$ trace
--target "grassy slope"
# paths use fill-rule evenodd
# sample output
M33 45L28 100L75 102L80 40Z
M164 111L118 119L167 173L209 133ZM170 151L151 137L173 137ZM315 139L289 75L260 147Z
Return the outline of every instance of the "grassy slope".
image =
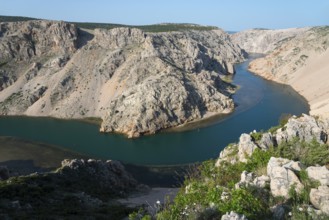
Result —
M204 26L192 24L180 24L170 23L164 24L144 25L140 26L132 25L115 24L107 23L101 23L81 22L68 22L71 23L76 24L79 28L92 29L99 28L110 29L118 27L125 27L138 28L146 32L164 32L175 31L194 30L198 30L202 31L218 29L217 27L211 26ZM38 20L35 18L24 17L12 16L0 16L0 22L12 22L19 21Z

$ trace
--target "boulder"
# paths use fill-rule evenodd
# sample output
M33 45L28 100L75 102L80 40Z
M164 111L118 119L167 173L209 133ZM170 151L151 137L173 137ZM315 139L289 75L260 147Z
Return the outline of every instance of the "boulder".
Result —
M271 192L273 196L282 196L286 198L289 198L289 192L290 188L294 186L297 192L300 192L303 187L297 176L294 172L302 169L298 166L298 162L291 161L287 159L271 157L269 163L268 161L267 169L267 173L269 176L271 180L270 184Z
M247 160L247 156L253 155L252 154L258 147L253 141L251 136L249 134L245 134L245 133L241 135L239 139L238 150L238 155L239 161L244 162L248 161Z
M246 216L239 214L236 213L232 211L229 213L227 213L221 217L221 220L247 220Z
M329 215L329 187L327 186L320 186L316 189L311 189L310 194L310 201L314 207L320 210L324 213L328 215Z
M308 177L314 180L319 181L321 185L329 186L329 170L325 167L327 166L320 166L322 167L316 166L311 166L307 168L306 171L308 175Z

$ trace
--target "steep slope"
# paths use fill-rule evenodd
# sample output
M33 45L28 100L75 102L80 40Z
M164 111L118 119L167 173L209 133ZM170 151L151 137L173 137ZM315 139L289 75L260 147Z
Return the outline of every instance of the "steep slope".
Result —
M290 37L283 40L279 38L275 39L271 37L275 31L263 31L257 35L257 39L271 39L268 43L269 47L260 47L253 50L263 53L269 53L264 57L256 60L250 63L249 70L268 79L291 85L297 91L307 99L310 104L311 110L311 114L320 115L325 117L329 117L329 63L327 62L329 58L329 27L313 27L315 28L296 29L289 29L285 32L290 33ZM251 47L247 43L239 45L248 51ZM251 37L247 42L252 42L254 41ZM244 36L247 38L251 36L249 33ZM244 38L241 33L239 38Z
M237 44L242 48L249 53L268 53L272 51L276 48L280 46L284 43L308 30L310 28L291 28L289 29L270 30L268 29L252 29L236 33L231 36L232 41Z
M244 60L241 49L231 42L228 35L221 30L172 32L164 33L145 33L138 29L124 28L117 28L109 30L97 29L90 31L79 30L73 25L62 22L38 21L27 21L29 22L1 23L0 47L3 52L1 59L0 100L0 113L6 115L51 116L65 118L100 117L104 120L100 131L109 132L117 132L126 134L130 137L136 137L144 133L153 133L161 129L180 125L190 121L200 119L212 114L227 113L233 110L234 104L230 96L234 88L221 80L220 75L234 73L233 63Z

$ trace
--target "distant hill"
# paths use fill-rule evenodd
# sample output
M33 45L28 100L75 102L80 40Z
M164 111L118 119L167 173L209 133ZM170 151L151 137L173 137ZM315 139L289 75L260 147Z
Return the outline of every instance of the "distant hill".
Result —
M67 23L72 23L76 25L80 28L91 29L101 28L106 29L111 29L119 27L126 27L137 28L142 30L145 32L167 32L174 31L195 30L211 30L218 29L218 27L212 26L203 26L195 24L181 23L166 23L162 24L144 25L127 25L121 24L103 23L81 22L69 22ZM15 22L19 21L38 20L40 19L35 18L25 17L15 16L0 16L0 22Z
M0 22L11 22L24 21L33 20L37 20L39 19L27 17L15 16L0 16Z

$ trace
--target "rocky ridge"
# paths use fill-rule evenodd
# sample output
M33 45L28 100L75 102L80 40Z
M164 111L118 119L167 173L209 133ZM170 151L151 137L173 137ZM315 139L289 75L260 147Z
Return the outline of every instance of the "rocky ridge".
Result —
M329 53L328 49L329 45L329 27L323 27L304 28L298 29L274 30L252 30L239 33L232 36L233 42L237 43L248 52L254 52L267 54L265 57L257 59L251 62L249 66L249 70L267 79L290 85L298 92L306 98L310 105L312 115L318 115L328 119L329 111L329 90L327 84L329 75L327 73L329 69L328 61Z
M64 218L101 219L124 217L133 209L126 209L115 202L117 198L123 198L133 193L143 190L147 190L147 186L139 185L137 182L125 169L121 163L117 161L103 161L91 159L87 160L81 159L73 159L69 160L64 160L61 167L52 172L36 173L24 176L12 177L6 180L0 181L0 219L12 219L21 218L25 219L36 218L45 218L60 219Z
M103 119L101 131L123 133L131 137L136 137L145 133L153 133L161 129L181 125L190 121L201 119L212 114L227 113L233 110L234 104L230 96L234 91L234 87L222 81L220 75L234 73L233 64L243 60L244 56L240 48L230 41L229 37L223 30L173 32L163 33L145 33L138 29L131 28L97 29L93 31L77 29L75 25L62 22L46 21L29 21L25 22L16 22L0 23L0 49L2 50L0 68L0 114L8 115L49 116L63 118L99 117Z
M203 162L185 181L184 185L172 204L165 206L164 210L157 214L158 219L281 219L328 219L329 213L328 195L329 167L329 154L328 141L329 129L328 124L319 118L307 115L303 115L299 117L293 116L281 121L279 126L274 127L265 132L252 131L248 134L241 134L239 141L228 146L222 150L218 159Z
M305 171L310 179L316 182L315 187L311 189L308 196L312 207L307 208L309 213L313 213L329 215L329 187L329 173L328 166L321 166L317 164L313 166L306 166L299 161L295 161L284 158L276 157L271 157L267 164L266 175L258 176L254 173L245 171L242 172L240 181L235 186L236 188L249 187L264 188L268 185L272 196L277 197L281 196L287 199L291 199L291 189L293 188L297 193L301 193L306 186L302 183L301 176L301 172ZM281 145L295 140L303 141L307 143L314 141L321 144L325 144L327 155L318 155L321 157L326 157L329 155L328 142L329 127L323 121L305 114L298 118L295 116L291 117L285 125L281 128L276 129L273 133L268 132L262 133L262 138L255 139L255 133L246 134L242 134L240 138L239 143L225 148L221 153L216 163L218 167L228 162L233 164L239 162L247 162L256 149L266 151L273 147L276 148ZM291 145L290 151L296 151L296 154L302 154L303 148L297 142ZM278 209L273 209L273 215L278 217L274 219L280 219L284 218L284 211L280 214ZM315 215L311 218L317 218ZM311 158L313 155L309 155Z

